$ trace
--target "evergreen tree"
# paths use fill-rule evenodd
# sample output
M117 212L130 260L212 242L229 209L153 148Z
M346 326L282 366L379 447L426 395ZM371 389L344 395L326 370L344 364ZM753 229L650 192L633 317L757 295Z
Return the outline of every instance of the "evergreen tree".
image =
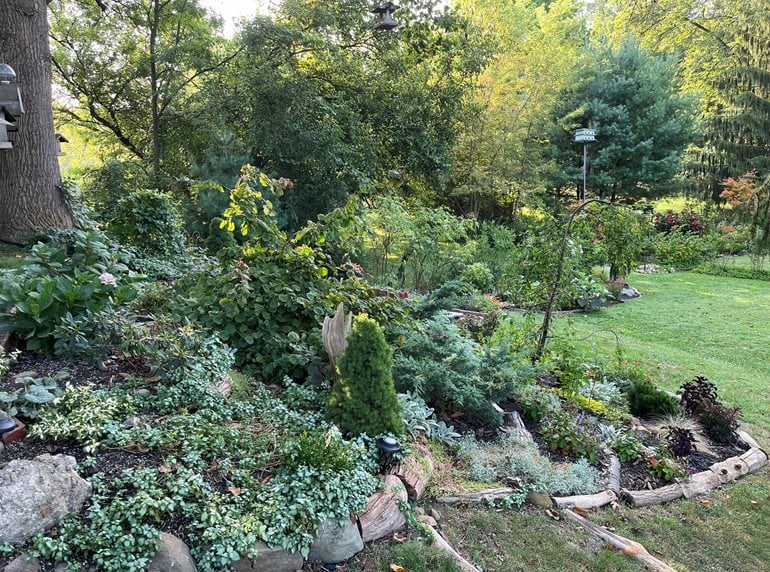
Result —
M742 3L741 10L734 12L737 24L732 49L734 64L724 70L720 75L716 85L717 91L716 112L709 127L710 142L722 168L720 180L728 176L738 176L753 170L764 176L770 174L770 17L770 0L755 0L750 3Z
M347 349L339 361L339 380L335 383L330 400L330 409L335 422L345 431L352 434L366 434L374 436L384 433L403 434L404 429L400 405L394 387L392 375L392 350L388 345L381 327L366 315L362 314L355 318L352 330L349 336Z
M574 130L579 127L595 128L597 141L591 147L589 191L614 200L622 196L627 197L653 196L673 191L682 153L691 139L692 112L689 99L677 93L674 83L676 64L672 57L655 56L642 48L633 37L625 37L618 46L600 47L589 52L584 81L565 97L565 108L554 137L557 160L561 168L555 180L555 187L578 186L582 177L582 159L579 147L573 142Z

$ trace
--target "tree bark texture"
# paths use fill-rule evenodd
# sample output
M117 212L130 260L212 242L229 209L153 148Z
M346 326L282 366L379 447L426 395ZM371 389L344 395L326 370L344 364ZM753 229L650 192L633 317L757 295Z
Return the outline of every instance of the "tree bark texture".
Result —
M25 112L18 120L18 131L11 134L13 149L0 151L0 240L20 244L38 228L72 228L73 218L60 186L61 178L57 157L58 147L54 130L51 85L51 58L48 35L47 0L3 0L0 10L0 62L9 64L16 72Z

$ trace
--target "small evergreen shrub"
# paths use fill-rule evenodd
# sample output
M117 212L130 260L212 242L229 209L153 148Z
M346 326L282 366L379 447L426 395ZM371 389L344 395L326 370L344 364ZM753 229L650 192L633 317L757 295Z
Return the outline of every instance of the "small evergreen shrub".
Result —
M392 369L392 351L386 342L384 334L378 323L363 314L356 317L352 330L348 338L348 347L339 361L339 379L333 387L330 402L330 409L332 416L342 429L352 434L367 434L374 437L383 433L404 434L404 428L399 400L393 385Z
M627 396L630 410L632 414L645 418L661 417L667 415L675 415L679 410L679 404L676 398L669 395L665 392L656 388L650 381L642 379L638 379L633 381L627 390Z
M107 222L108 231L122 244L132 247L139 253L147 255L177 255L184 250L185 242L180 218L170 195L155 189L145 189L132 192L119 198L112 212L112 216Z

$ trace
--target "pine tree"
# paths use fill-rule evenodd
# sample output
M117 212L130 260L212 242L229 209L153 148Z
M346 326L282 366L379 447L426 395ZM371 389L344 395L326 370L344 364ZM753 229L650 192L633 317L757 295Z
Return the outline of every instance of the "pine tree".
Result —
M770 175L770 17L770 0L754 0L749 3L742 3L742 9L736 12L737 27L732 53L735 65L729 67L720 75L717 86L720 99L712 127L712 141L730 176L738 176L755 169L761 175Z
M388 345L381 327L373 320L364 314L356 316L348 342L347 349L339 361L339 380L335 383L330 400L330 408L334 421L345 431L352 434L366 434L374 436L384 433L403 434L404 430L400 405L394 387L391 369L392 365L392 350Z

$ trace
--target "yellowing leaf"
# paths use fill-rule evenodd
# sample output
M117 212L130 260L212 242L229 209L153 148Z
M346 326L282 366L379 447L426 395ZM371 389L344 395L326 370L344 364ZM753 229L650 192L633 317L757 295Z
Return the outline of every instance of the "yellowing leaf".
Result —
M409 572L407 569L399 565L393 564L391 564L390 567L391 572Z

